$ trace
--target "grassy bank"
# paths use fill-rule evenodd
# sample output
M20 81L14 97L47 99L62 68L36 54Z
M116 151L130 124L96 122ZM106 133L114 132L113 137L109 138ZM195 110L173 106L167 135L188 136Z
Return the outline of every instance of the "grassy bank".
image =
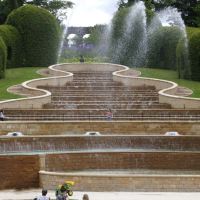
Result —
M178 84L178 85L186 87L192 90L193 92L192 97L200 98L200 82L187 80L182 79L178 79L178 75L177 72L170 70L157 69L147 68L137 68L135 69L141 71L142 75L141 76L145 77L161 79L172 81Z
M41 76L35 72L40 69L42 68L40 67L31 67L29 68L23 68L7 69L6 74L6 78L0 80L0 100L10 99L15 98L19 98L20 96L19 95L15 95L7 92L7 88L14 85L19 84L27 80L30 80L36 78L40 78ZM195 97L200 98L200 82L178 79L177 73L175 71L169 70L156 69L144 68L136 68L136 70L138 70L142 72L142 77L147 77L161 79L172 81L177 83L178 85L183 86L189 88L194 92L192 96L193 97Z
M40 78L42 76L36 73L36 71L42 68L40 67L25 67L27 68L23 68L7 69L6 72L6 78L4 79L0 79L0 100L10 99L14 98L18 98L20 97L19 95L15 95L7 92L7 88L14 85L22 83L22 82L36 78Z

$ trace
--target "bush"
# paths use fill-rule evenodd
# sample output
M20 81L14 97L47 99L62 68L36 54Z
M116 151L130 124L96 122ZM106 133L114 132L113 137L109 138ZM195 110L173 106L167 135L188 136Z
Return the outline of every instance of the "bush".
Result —
M191 75L191 79L196 81L200 81L200 31L196 31L194 34L193 32L191 36L190 34L189 41L189 57L190 61Z
M8 25L1 25L0 28L0 35L2 38L7 48L7 64L6 68L9 68L20 67L22 63L22 59L21 42L21 37L19 33L15 27Z
M7 23L8 24L12 25L17 28L20 33L22 37L23 55L23 66L48 66L52 64L56 63L58 51L60 35L60 31L58 23L55 17L46 10L32 5L25 5L11 12L12 13L8 16Z
M150 67L167 69L171 69L175 70L176 68L176 49L179 41L182 37L183 36L181 32L178 28L174 27L161 27L159 30L153 33L149 36L149 41L148 60L147 65Z
M114 63L117 63L126 64L125 62L126 60L119 50L121 44L120 44L123 37L124 32L125 28L125 20L128 14L129 10L129 8L123 8L116 12L112 20L111 42L110 43L109 55Z
M7 51L6 46L2 38L0 36L0 78L4 78L5 76L6 62L7 55Z
M111 57L113 61L113 62L122 64L130 66L144 66L145 62L146 52L146 31L144 22L145 18L145 13L143 14L141 9L137 9L134 7L132 8L124 8L117 12L113 19L113 23L111 41L111 53L112 51Z

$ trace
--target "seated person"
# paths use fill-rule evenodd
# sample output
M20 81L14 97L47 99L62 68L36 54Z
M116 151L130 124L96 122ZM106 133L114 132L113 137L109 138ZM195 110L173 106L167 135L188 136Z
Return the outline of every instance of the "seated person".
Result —
M5 120L5 116L3 110L0 110L0 121L4 121Z

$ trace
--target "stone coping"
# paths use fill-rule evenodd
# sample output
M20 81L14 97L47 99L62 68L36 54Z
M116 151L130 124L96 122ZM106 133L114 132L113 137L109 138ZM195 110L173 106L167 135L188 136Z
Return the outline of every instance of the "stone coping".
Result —
M60 177L69 175L71 176L88 177L88 176L95 177L196 177L200 178L200 175L192 174L124 174L126 173L109 174L101 171L101 174L95 173L97 174L93 174L86 171L84 173L84 171L80 173L80 172L76 174L76 171L72 172L56 172L46 171L40 170L39 172L40 176L41 174L44 175L60 176L62 176ZM110 171L112 171L111 169Z
M70 64L72 63L65 63L61 64L51 65L49 68L51 70L53 77L42 78L26 81L21 85L26 89L31 91L43 93L42 95L17 99L12 99L0 102L0 108L5 109L3 108L9 107L10 103L14 103L12 107L16 108L20 106L15 105L16 102L21 102L22 106L29 103L28 101L31 100L29 105L27 107L37 108L41 108L43 104L50 102L51 93L47 90L35 88L39 85L44 81L47 85L49 82L50 86L52 80L58 80L62 78L73 77L73 75L70 71L70 69L79 70L79 66L81 70L87 69L97 71L102 71L106 69L109 71L113 71L113 77L117 77L123 79L122 82L128 82L130 79L135 81L133 82L141 81L137 84L143 85L140 83L147 81L147 84L153 84L154 81L156 85L162 85L164 84L167 86L163 88L159 86L159 100L163 103L171 103L176 109L176 106L187 108L200 108L200 99L196 98L177 96L173 94L175 89L179 86L175 82L158 79L140 77L136 77L138 75L142 74L136 70L135 76L124 75L122 74L130 69L127 66L120 65L108 63L95 63L91 64L83 63L85 64L76 63ZM177 106L177 100L182 100L184 101ZM38 100L37 105L34 106L34 101ZM121 81L119 80L116 78L116 81ZM40 101L43 99L45 101ZM98 67L101 66L101 68Z
M76 138L84 138L103 137L110 137L115 138L120 137L124 138L125 137L136 137L143 138L141 137L153 138L151 137L160 138L169 138L167 137L176 138L180 138L178 137L185 138L193 138L200 137L200 135L184 135L174 136L156 135L139 135L135 134L133 135L119 134L115 135L109 134L102 134L99 136L87 136L84 134L79 134L73 135L67 134L69 135L25 135L18 137L13 137L4 135L0 135L0 139L21 140L19 139L28 138L67 138L71 137Z
M81 120L72 121L64 120L57 121L59 120L53 121L54 120L48 121L34 121L31 120L27 121L0 121L0 124L23 124L41 124L46 123L50 124L55 123L55 124L68 123L87 123L91 124L96 123L110 123L108 124L115 123L148 123L167 123L165 124L174 123L199 123L200 120L194 120L188 121L190 120L185 121L181 120L148 120L133 120L135 121L129 120L124 120L110 121L104 120L106 121L101 120L97 121Z

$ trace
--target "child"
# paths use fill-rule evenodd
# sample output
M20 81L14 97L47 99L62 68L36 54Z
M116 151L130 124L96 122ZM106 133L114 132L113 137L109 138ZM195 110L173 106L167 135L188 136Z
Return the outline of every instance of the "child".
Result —
M89 198L88 194L84 194L82 200L89 200Z

